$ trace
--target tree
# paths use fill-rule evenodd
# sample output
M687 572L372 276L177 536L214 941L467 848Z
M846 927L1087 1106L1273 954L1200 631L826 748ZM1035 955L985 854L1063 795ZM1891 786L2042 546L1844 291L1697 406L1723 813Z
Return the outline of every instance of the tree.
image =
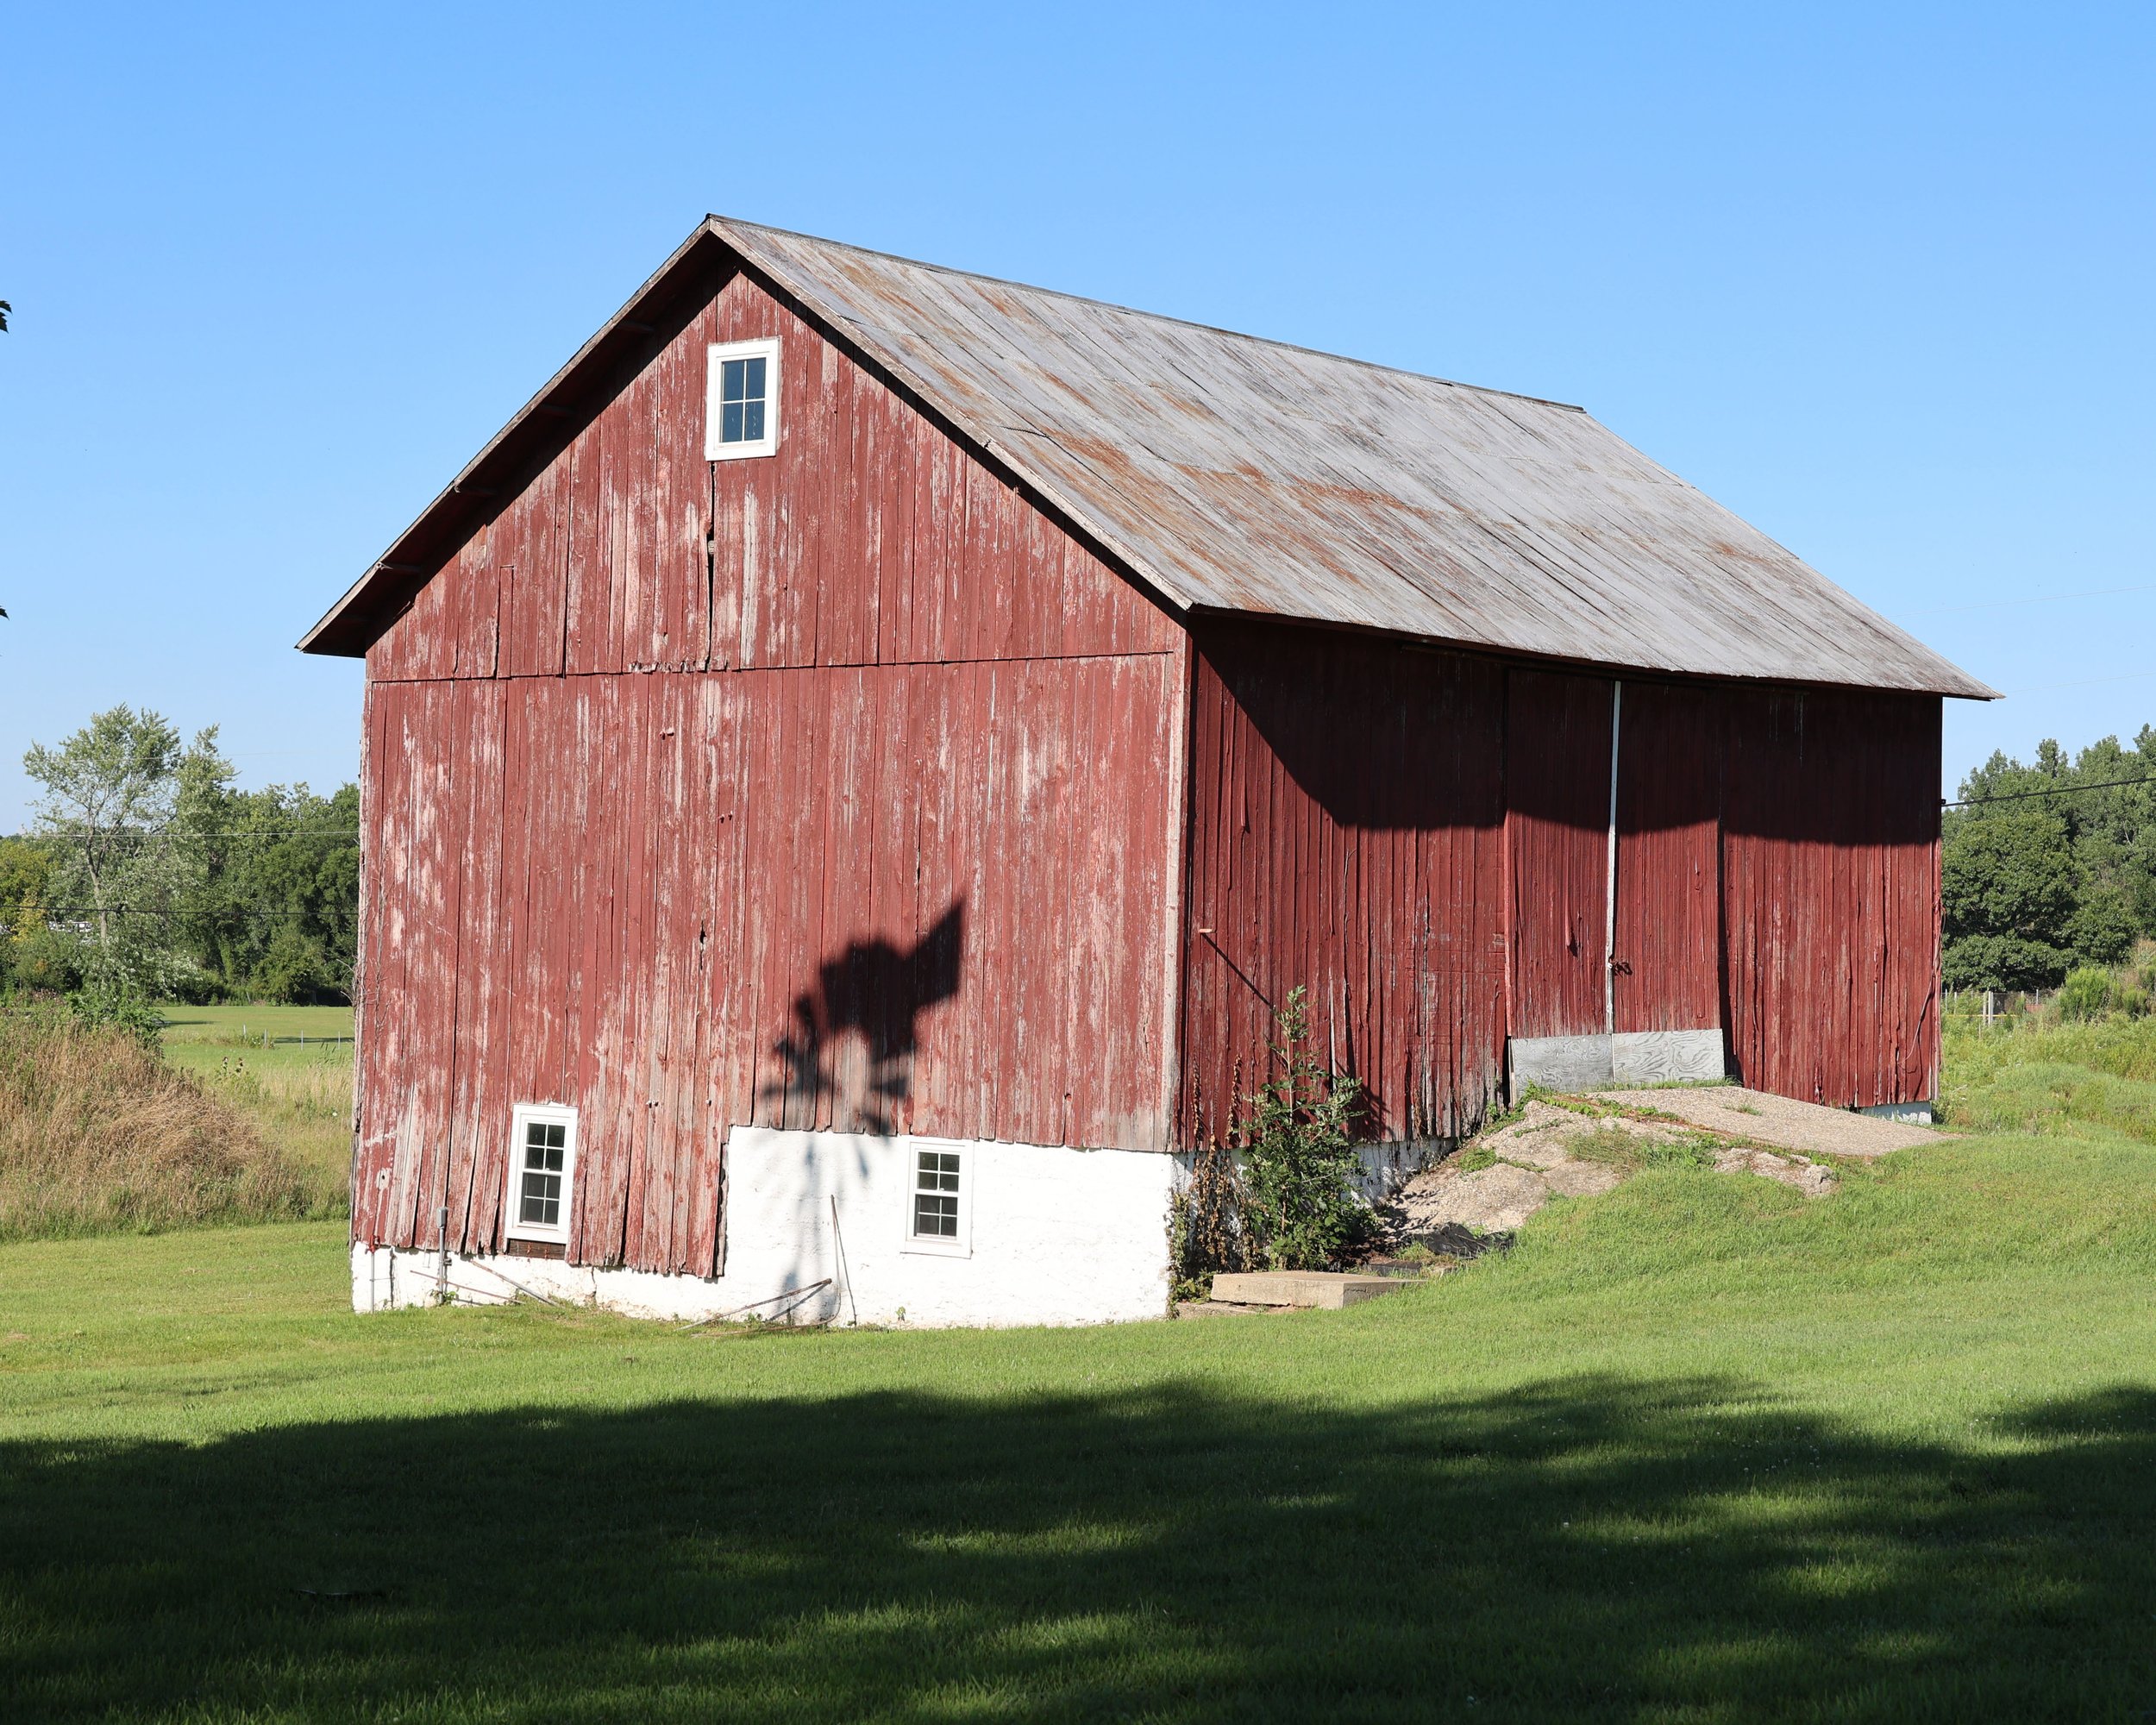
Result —
M53 750L34 743L24 757L24 771L44 789L34 812L38 830L60 851L64 881L85 889L85 912L95 917L97 944L107 967L116 962L113 929L119 886L142 857L141 837L161 831L173 814L181 744L178 731L160 715L122 705L93 716L89 724Z
M2064 821L2047 811L2022 803L2001 812L1954 822L1943 845L1941 886L1946 949L1945 981L1952 988L2024 988L2055 985L2071 965L2067 929L2077 906L2075 862Z

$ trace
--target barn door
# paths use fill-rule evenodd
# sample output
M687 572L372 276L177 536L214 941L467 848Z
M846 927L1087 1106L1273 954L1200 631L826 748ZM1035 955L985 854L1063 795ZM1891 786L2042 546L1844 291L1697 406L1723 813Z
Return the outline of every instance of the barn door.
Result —
M1723 1076L1720 851L1721 706L1719 693L1701 687L1626 682L1617 702L1619 740L1616 785L1616 886L1612 973L1613 1057L1619 1077L1639 1082Z
M1511 986L1509 1050L1514 1089L1527 1081L1561 1089L1607 1080L1609 1066L1607 982L1612 682L1606 679L1514 669L1507 678L1506 847L1509 863Z
M1511 984L1508 1062L1514 1089L1530 1081L1553 1088L1722 1074L1719 959L1720 729L1709 693L1564 674L1515 670L1508 675L1507 763Z

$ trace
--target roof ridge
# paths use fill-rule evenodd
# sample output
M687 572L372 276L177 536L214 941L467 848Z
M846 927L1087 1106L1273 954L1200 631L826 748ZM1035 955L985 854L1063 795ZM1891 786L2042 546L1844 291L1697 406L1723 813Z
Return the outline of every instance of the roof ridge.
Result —
M1116 302L937 263L712 212L705 219L723 229L743 229L773 235L905 265L930 272L1093 306L1128 316L1305 354L1450 387L1585 414L1588 411L1581 405L1456 380L1294 342L1138 308Z

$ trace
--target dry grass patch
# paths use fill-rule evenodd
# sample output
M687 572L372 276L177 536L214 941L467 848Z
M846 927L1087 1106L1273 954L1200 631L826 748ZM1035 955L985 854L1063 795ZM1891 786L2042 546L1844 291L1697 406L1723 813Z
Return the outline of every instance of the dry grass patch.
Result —
M0 1240L159 1229L200 1223L297 1219L319 1208L300 1164L241 1113L210 1095L191 1076L172 1070L123 1030L87 1026L43 1013L0 1012Z

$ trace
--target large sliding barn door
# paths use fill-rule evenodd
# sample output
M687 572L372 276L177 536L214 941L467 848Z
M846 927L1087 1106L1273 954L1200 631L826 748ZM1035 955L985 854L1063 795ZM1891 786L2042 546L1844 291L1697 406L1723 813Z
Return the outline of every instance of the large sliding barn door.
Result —
M1712 692L1518 669L1508 675L1507 760L1511 981L1509 1063L1513 1082L1563 1088L1619 1081L1720 1076L1722 1070L1719 913L1720 712Z

